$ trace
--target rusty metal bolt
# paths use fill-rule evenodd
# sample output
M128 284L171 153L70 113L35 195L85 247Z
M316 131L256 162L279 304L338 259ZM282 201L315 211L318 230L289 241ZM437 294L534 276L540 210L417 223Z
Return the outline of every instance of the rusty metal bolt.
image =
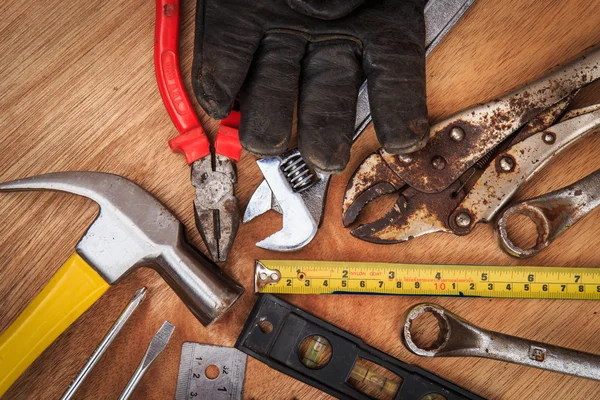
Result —
M433 168L437 170L441 170L445 168L446 164L446 160L443 157L439 156L435 156L432 160L432 164Z
M411 163L412 161L412 157L408 154L401 154L397 155L398 160L405 164Z
M546 132L545 134L544 132L543 139L544 143L549 144L554 144L556 140L556 137L554 133L550 132Z
M504 172L510 172L514 170L515 166L515 162L513 158L509 156L504 156L499 160L499 165L500 169Z
M457 142L461 142L464 138L465 137L465 133L463 129L457 126L454 126L450 131L450 137L453 141Z
M464 228L469 227L471 223L471 217L468 213L464 212L461 212L456 215L455 220L457 226Z

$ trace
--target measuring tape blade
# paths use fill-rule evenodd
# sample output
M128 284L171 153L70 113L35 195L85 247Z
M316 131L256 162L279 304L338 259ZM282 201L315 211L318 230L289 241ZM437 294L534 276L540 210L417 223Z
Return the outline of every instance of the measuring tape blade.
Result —
M537 267L521 266L487 266L375 263L284 260L256 260L255 265L255 291L262 293L291 294L326 294L345 293L368 294L451 296L509 298L567 299L600 300L600 268Z
M177 384L175 400L193 400L197 399L234 400L242 399L243 388L247 358L247 355L234 348L231 348L187 342L183 344ZM211 365L214 371L206 371Z

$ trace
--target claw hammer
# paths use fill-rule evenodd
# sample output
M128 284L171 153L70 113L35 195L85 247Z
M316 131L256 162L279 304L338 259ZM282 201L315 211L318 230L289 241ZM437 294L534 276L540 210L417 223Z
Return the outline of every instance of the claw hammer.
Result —
M243 288L222 273L219 267L186 242L183 224L153 196L135 183L117 175L94 172L57 172L0 184L0 191L51 190L72 193L92 199L100 205L99 214L77 245L75 254L71 256L23 312L0 336L0 397L41 353L109 288L139 266L151 266L162 276L204 326L209 325L230 308L243 292Z

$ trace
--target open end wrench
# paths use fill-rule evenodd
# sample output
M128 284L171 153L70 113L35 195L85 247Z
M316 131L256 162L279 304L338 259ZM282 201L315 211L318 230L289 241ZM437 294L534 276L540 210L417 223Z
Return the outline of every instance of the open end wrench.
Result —
M596 355L525 339L483 329L468 322L438 305L427 303L423 303L412 308L407 315L403 330L403 340L408 349L415 354L426 357L478 357L499 360L596 380L600 380L600 355ZM429 347L421 348L414 342L410 331L413 321L426 313L430 313L437 319L440 330L437 340Z
M501 215L497 222L500 243L503 249L510 255L521 258L526 258L534 256L547 247L560 235L597 207L600 203L600 169L568 186L550 193L518 203L506 209ZM509 236L508 227L514 219L510 218L517 214L526 216L535 223L538 235L535 245L525 249L514 243Z

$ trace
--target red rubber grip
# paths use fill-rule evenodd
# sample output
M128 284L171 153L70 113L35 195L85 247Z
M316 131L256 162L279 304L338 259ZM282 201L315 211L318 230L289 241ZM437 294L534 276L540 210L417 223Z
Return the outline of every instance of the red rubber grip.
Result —
M227 118L221 121L215 140L215 152L225 156L237 162L240 158L242 150L241 144L239 138L239 134L238 130L240 119L240 113L236 110L232 110Z
M168 142L173 151L184 153L187 163L190 164L210 153L210 144L196 115L181 78L178 50L180 10L180 0L156 0L156 18L154 56L155 73L162 99L170 117L181 135Z

